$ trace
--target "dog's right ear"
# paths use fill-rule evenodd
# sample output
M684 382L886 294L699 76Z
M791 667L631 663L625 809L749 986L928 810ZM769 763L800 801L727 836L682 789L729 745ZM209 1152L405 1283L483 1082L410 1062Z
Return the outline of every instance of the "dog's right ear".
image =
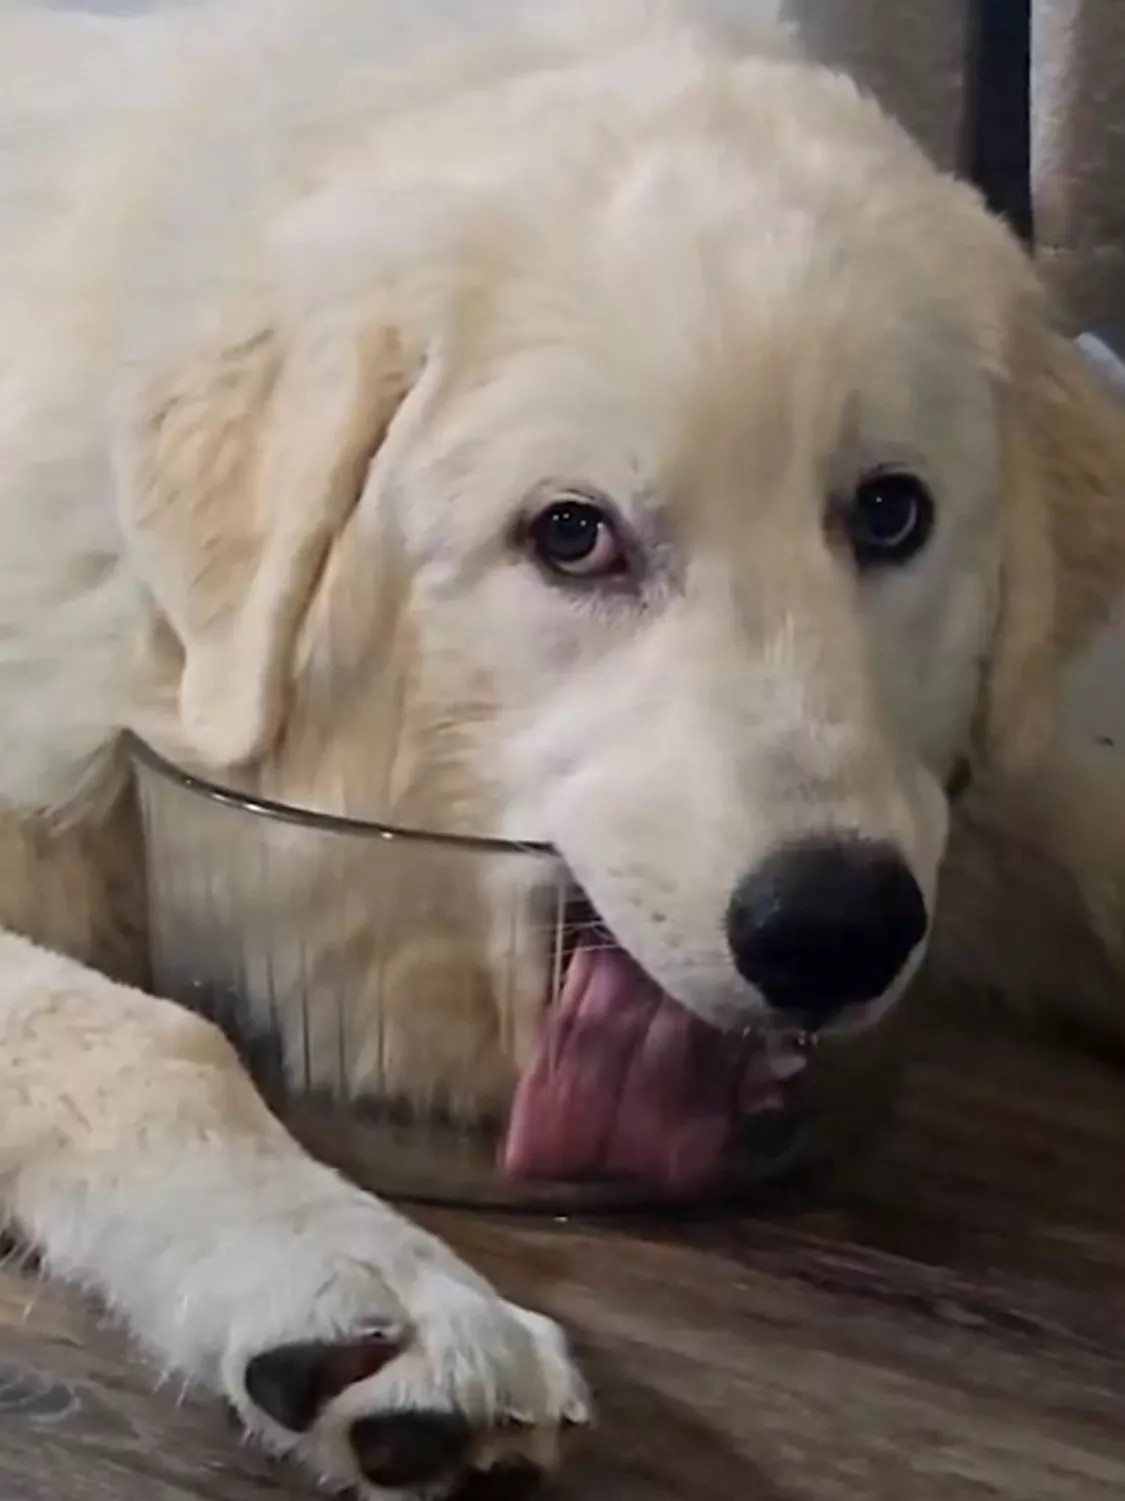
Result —
M370 462L418 370L395 332L336 315L280 329L272 328L195 353L166 372L148 375L133 389L121 428L117 483L122 526L138 572L179 644L183 659L179 686L179 730L193 754L208 768L233 768L262 756L280 729L296 637L329 549L363 488Z
M1006 481L1003 503L1004 546L999 622L987 671L981 728L983 756L1000 770L1017 771L1037 759L1054 732L1063 669L1108 619L1125 593L1125 401L1067 336L1052 327L1037 304L1014 342L1006 388Z

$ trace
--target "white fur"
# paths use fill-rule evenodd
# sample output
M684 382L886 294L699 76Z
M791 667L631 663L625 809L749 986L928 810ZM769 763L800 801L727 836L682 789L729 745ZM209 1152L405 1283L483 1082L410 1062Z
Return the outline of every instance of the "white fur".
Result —
M206 1023L122 984L144 976L143 858L120 752L121 731L138 728L179 759L294 801L554 844L619 938L684 1005L721 1024L759 1018L763 1001L734 971L721 920L735 880L785 839L842 828L896 843L935 908L951 819L942 788L961 754L973 758L978 788L954 821L934 950L955 973L1033 998L1073 975L1086 1013L1117 1032L1125 841L1113 775L1070 758L1052 730L1057 669L1103 618L1125 575L1121 417L1052 332L1031 269L966 187L944 180L856 88L691 7L336 0L236 0L120 23L7 5L0 24L0 706L7 732L0 776L0 1144L5 1209L43 1245L49 1266L99 1290L163 1364L227 1394L252 1430L336 1483L357 1479L345 1428L357 1416L408 1406L461 1410L476 1426L478 1464L516 1452L550 1462L560 1421L585 1416L585 1396L555 1327L504 1302L439 1245L299 1152ZM500 905L501 879L439 934L402 929L393 954L349 930L347 984L359 1025L374 1025L371 973L380 964L379 1024L399 1038L394 1093L482 1109L504 1095L534 1029L540 954L522 954L513 1017L498 1017L495 935L480 918ZM514 544L521 513L568 486L604 491L634 530L648 565L641 591L593 598L548 586ZM328 1403L308 1436L279 1431L246 1398L246 1360L280 1342L346 1336L356 1317L405 1326L410 1344L398 1360ZM938 497L934 544L902 575L860 580L825 520L831 499L886 462L916 468ZM311 865L287 856L282 922L299 912L313 945L341 932ZM452 1025L451 999L471 948L480 1004ZM245 892L231 924L278 923L276 889L266 912ZM1062 952L1045 953L1058 900L1073 917ZM999 925L1031 924L1036 944L997 945ZM1068 799L1090 793L1083 824L1066 832Z

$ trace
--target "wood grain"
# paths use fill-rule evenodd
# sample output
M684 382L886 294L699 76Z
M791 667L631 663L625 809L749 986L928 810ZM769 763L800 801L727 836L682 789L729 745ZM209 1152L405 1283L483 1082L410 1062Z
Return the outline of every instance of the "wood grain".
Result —
M430 1211L421 1216L511 1293L553 1313L570 1327L598 1390L602 1423L554 1490L557 1501L752 1501L1118 1501L1125 1490L1125 1077L1119 1069L1029 1042L962 1034L927 1037L903 1100L897 1131L848 1181L741 1219L563 1221ZM0 1496L8 1501L233 1501L308 1496L303 1479L245 1449L214 1403L154 1387L152 1374L77 1295L40 1285L14 1267L0 1274Z

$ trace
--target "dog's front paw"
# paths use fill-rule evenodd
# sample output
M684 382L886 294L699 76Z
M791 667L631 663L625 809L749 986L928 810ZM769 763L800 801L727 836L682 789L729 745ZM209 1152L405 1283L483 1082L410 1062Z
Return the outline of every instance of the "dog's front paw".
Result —
M564 1430L590 1421L588 1397L559 1328L549 1320L505 1302L438 1243L399 1222L388 1240L388 1216L380 1207L371 1224L371 1238L363 1250L356 1245L354 1215L343 1238L334 1242L330 1223L316 1226L324 1277L305 1306L296 1308L283 1287L262 1287L264 1340L255 1338L253 1312L243 1309L224 1360L223 1386L247 1429L277 1451L294 1454L328 1486L354 1489L366 1497L442 1497L476 1475L488 1476L487 1494L522 1494L524 1486L555 1466ZM280 1321L279 1298L289 1303Z

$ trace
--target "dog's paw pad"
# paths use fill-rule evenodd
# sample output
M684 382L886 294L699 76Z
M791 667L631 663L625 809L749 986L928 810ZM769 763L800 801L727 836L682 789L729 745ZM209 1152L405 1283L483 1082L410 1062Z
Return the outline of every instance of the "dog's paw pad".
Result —
M277 1346L250 1359L244 1377L247 1395L254 1406L274 1422L290 1432L303 1433L310 1429L325 1406L347 1388L375 1375L400 1354L406 1342L405 1331L398 1325L373 1323L360 1328L345 1339L333 1341L297 1341Z
M473 1441L473 1430L465 1418L455 1413L434 1411L404 1411L379 1414L357 1420L350 1429L350 1438L359 1471L374 1486L391 1489L422 1486L456 1473L466 1461Z

